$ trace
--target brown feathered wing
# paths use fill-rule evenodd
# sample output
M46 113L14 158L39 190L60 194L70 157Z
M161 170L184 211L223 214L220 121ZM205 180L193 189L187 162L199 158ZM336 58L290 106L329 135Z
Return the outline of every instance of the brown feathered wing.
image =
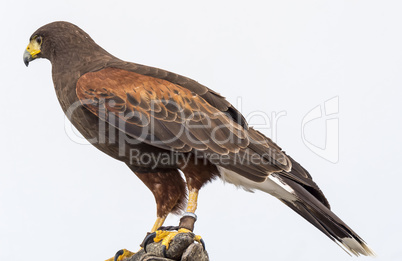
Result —
M224 112L216 108L195 92L166 80L156 78L125 70L114 68L106 68L99 71L86 73L77 82L76 93L82 104L90 111L101 119L137 139L160 148L182 152L201 152L204 156L218 165L222 165L254 181L263 181L271 173L291 169L290 161L280 148L269 139L254 129L241 126Z

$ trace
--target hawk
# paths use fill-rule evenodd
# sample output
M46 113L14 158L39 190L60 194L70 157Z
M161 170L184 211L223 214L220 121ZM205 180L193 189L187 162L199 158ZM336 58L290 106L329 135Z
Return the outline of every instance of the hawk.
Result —
M249 191L260 190L274 196L303 217L349 253L356 255L375 255L363 239L330 210L330 205L320 189L306 170L270 139L248 125L241 113L220 94L191 79L165 70L124 61L112 55L95 43L90 36L76 25L66 22L54 22L43 26L33 33L23 56L26 66L36 58L46 58L52 63L52 76L57 97L64 112L75 127L92 145L113 158L125 163L152 192L156 202L156 220L150 231L152 236L147 238L145 242L164 238L165 247L169 246L169 241L175 234L193 231L196 217L198 191L207 183L217 177ZM178 214L185 210L177 231L167 232L161 228L168 214ZM197 235L194 240L203 242Z

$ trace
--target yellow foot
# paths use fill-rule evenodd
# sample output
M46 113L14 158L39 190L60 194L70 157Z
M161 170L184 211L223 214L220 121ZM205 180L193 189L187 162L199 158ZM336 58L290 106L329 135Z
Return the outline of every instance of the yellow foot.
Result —
M132 252L125 249L121 249L123 250L120 250L116 253L114 257L106 260L107 261L123 261L123 260L128 258L134 255L135 253Z
M184 228L181 228L176 231L166 230L162 230L165 228L161 227L160 230L155 231L155 232L148 235L144 240L144 250L146 253L146 247L151 241L155 242L159 242L162 241L163 250L163 254L166 258L166 252L169 247L170 242L171 242L176 235L182 233L192 233L192 231ZM203 240L200 235L195 235L193 240L201 244L203 244L202 245L205 251L205 244Z

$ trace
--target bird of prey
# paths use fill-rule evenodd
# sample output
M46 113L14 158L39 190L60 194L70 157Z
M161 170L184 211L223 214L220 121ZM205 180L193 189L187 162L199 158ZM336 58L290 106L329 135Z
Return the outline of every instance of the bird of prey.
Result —
M76 25L66 22L53 22L39 28L31 36L23 57L26 66L36 58L46 58L52 63L52 76L57 96L63 110L71 122L86 139L101 151L126 164L151 191L155 197L157 218L150 232L154 241L163 239L167 248L172 237L178 233L193 231L196 217L198 191L208 182L217 177L249 191L258 190L271 194L299 214L349 253L356 255L375 255L363 239L330 210L330 205L322 192L308 172L270 139L248 125L241 113L220 94L191 79L165 70L124 61L115 57L94 42L90 36ZM185 210L177 231L166 232L161 227L169 213L178 214ZM202 241L199 236L194 238L198 241Z

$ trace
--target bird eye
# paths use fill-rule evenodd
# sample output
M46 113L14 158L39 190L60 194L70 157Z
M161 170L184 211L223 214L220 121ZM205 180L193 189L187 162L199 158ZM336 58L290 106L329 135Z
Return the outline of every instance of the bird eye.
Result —
M39 45L42 43L42 37L39 36L35 39L36 41Z

